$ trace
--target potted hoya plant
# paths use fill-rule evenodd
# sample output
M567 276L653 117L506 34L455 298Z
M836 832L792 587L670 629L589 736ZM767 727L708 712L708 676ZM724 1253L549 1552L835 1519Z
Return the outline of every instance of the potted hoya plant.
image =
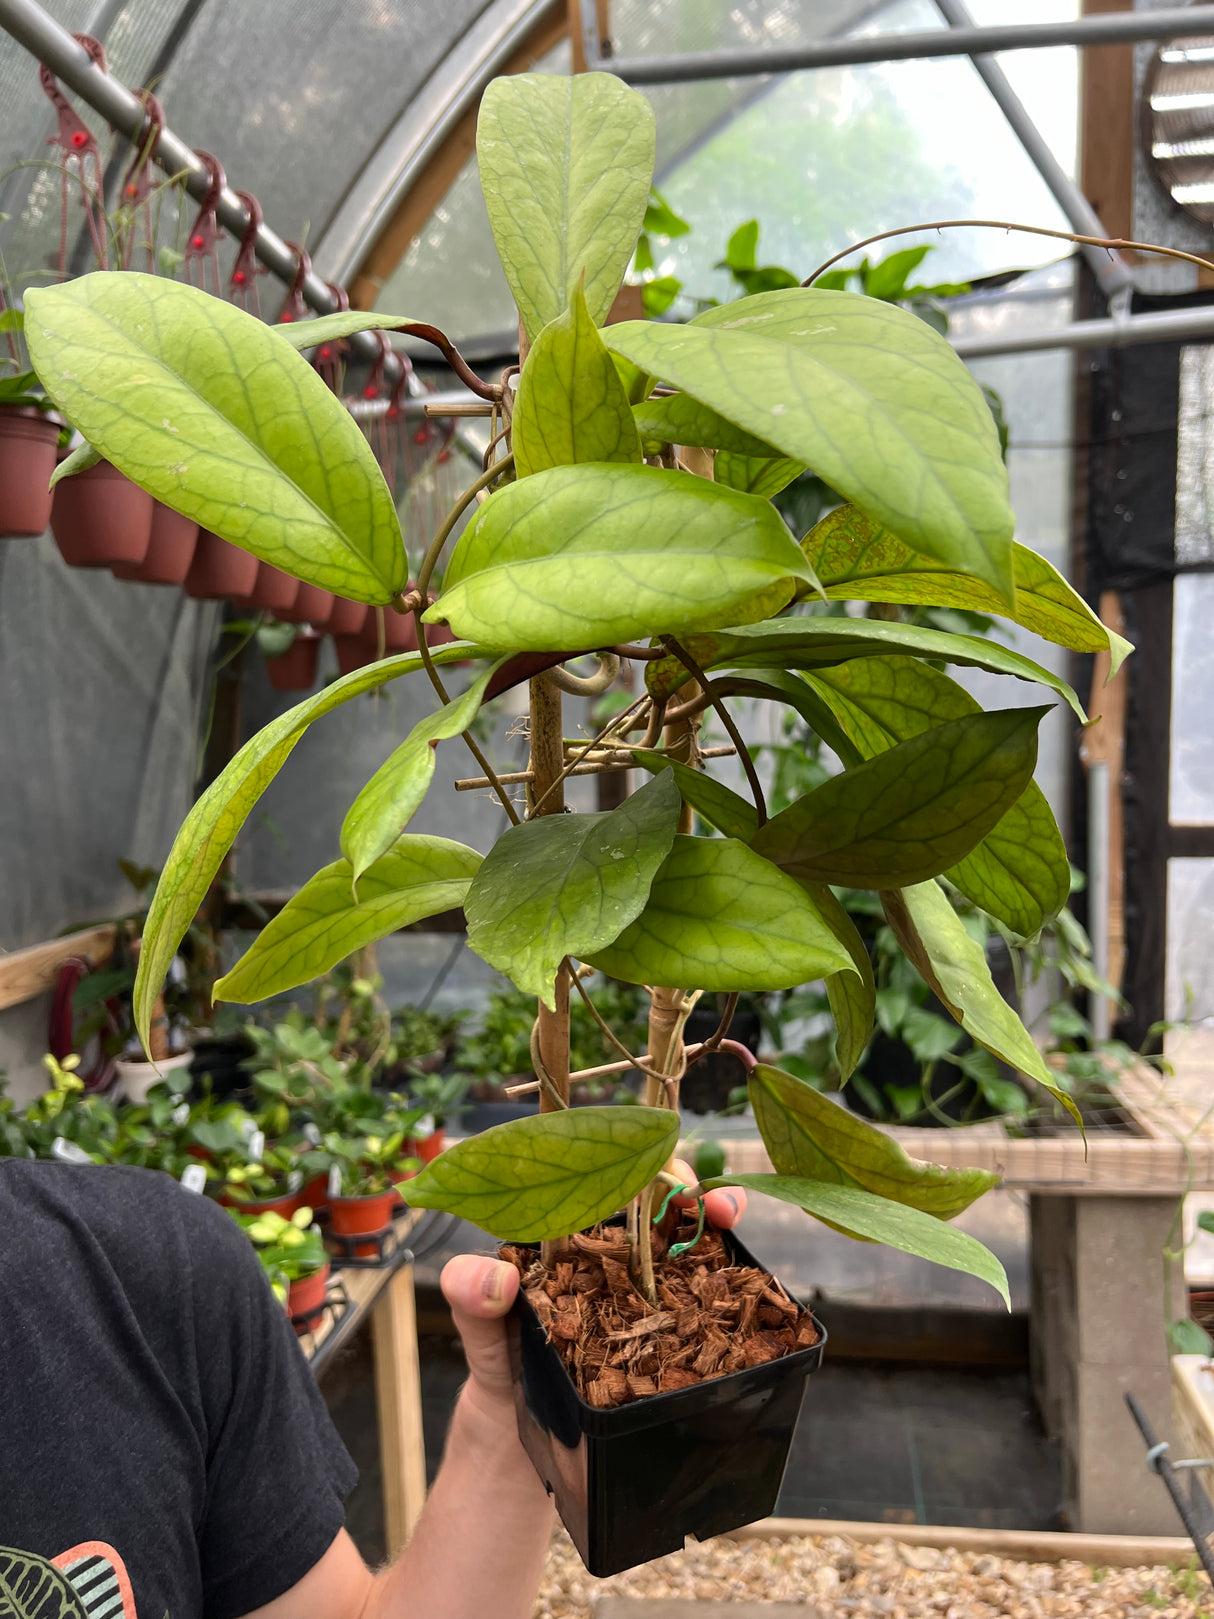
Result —
M815 615L814 600L937 604L998 614L1076 651L1127 652L1047 562L1016 543L997 431L982 393L941 335L906 310L843 290L785 286L702 312L685 326L638 320L603 326L641 230L653 175L654 121L646 100L609 75L508 77L489 86L478 119L479 172L500 258L520 309L521 373L478 379L440 332L415 320L351 312L277 331L196 290L151 278L98 274L28 295L27 334L35 370L59 410L113 463L234 546L319 588L414 622L417 649L374 660L287 711L248 742L191 810L164 867L144 932L135 1007L144 1034L168 964L239 828L307 726L362 694L401 677L429 681L436 703L356 796L344 821L339 856L306 883L216 986L217 998L247 1003L293 988L392 929L462 904L471 947L538 1002L529 1049L541 1110L450 1147L408 1184L410 1205L456 1212L497 1236L523 1273L514 1320L520 1433L592 1572L604 1574L755 1518L773 1506L804 1383L822 1355L821 1329L734 1237L699 1232L703 1194L725 1184L771 1195L844 1232L976 1274L1008 1298L1000 1262L950 1221L996 1179L919 1162L792 1074L742 1058L772 1174L717 1173L687 1188L672 1171L682 1073L726 1042L733 997L825 981L843 1075L866 1048L875 1012L870 959L832 889L872 891L906 955L975 1043L1047 1088L1055 1082L948 898L954 889L1023 934L1036 931L1067 895L1066 850L1033 776L1042 706L983 711L944 670L968 665L1039 685L1085 716L1069 686L1029 659L989 641L876 617ZM413 588L396 512L364 438L294 347L377 325L433 340L503 421L494 456L431 539ZM641 1105L570 1107L569 1007L588 968L651 991L644 1051L618 1040L617 1069L644 1083ZM807 716L845 768L772 816L730 701L758 696ZM462 734L511 823L488 854L406 829L433 777L436 745ZM566 744L561 716L565 661L586 653L642 665L645 689L584 744ZM532 756L522 797L507 793L469 728L483 702L525 686ZM579 763L651 773L617 810L564 814L564 776ZM807 467L847 502L797 541L770 497ZM745 795L706 771L696 731L710 708L738 751ZM714 1033L688 1044L684 1024L703 992L727 997ZM446 623L458 640L431 650L423 624ZM464 516L432 605L430 582ZM458 691L448 685L450 663L474 664Z
M301 1334L316 1326L325 1304L330 1267L320 1231L314 1224L312 1210L300 1207L290 1218L271 1210L255 1214L231 1210L233 1215L252 1242L275 1294L284 1305L297 1332Z

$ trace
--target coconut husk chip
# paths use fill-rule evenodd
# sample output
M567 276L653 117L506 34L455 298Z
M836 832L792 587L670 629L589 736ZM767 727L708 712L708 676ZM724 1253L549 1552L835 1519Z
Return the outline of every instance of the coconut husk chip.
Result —
M506 1245L499 1254L519 1268L523 1291L585 1402L598 1409L608 1409L771 1361L814 1344L818 1337L811 1315L786 1294L776 1279L757 1267L733 1264L719 1232L706 1231L690 1250L671 1260L668 1244L694 1238L695 1220L687 1219L667 1237L652 1233L658 1306L649 1305L633 1281L623 1228L605 1227L571 1237L569 1255L546 1271L535 1248Z

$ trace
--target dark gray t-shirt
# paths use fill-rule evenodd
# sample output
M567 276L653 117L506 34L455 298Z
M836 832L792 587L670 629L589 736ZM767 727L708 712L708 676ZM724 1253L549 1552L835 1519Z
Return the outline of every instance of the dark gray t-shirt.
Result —
M8 1596L26 1619L235 1619L286 1592L320 1560L341 1529L356 1471L335 1432L289 1324L243 1234L223 1210L156 1171L0 1159L0 1612Z

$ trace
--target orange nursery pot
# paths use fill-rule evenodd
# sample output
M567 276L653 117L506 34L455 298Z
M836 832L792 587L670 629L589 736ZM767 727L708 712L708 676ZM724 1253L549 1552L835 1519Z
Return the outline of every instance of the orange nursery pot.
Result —
M290 1282L288 1290L287 1310L298 1334L302 1334L314 1327L324 1308L331 1265L327 1261L319 1270L310 1275Z
M148 549L143 560L137 563L116 563L111 567L115 577L129 581L181 586L189 572L198 541L199 529L197 523L157 500L154 504Z
M283 621L309 624L317 628L324 628L333 611L335 599L332 593L314 585L299 582L297 594L292 606L278 611L277 616ZM359 604L348 604L355 607Z
M334 1197L329 1199L330 1219L330 1233L339 1236L352 1237L366 1235L377 1235L390 1225L393 1213L394 1191L388 1191L360 1197ZM374 1257L378 1251L375 1243L362 1243L355 1246L355 1257Z
M445 1128L437 1128L428 1136L421 1138L409 1138L407 1145L408 1154L420 1159L424 1165L430 1164L444 1150L445 1140Z
M36 406L0 406L0 538L38 537L50 524L53 496L49 484L56 462L59 425Z
M254 610L263 610L277 613L289 610L293 605L299 592L299 582L281 570L265 562L260 562L254 585L246 597L241 598L240 604Z
M278 657L267 659L266 666L271 684L276 691L289 692L311 690L316 680L320 637L306 627L301 629L290 647Z
M107 462L103 461L59 483L53 493L51 524L58 549L70 566L98 568L142 563L150 543L154 498Z
M301 1206L307 1206L316 1211L329 1208L328 1174L322 1173L315 1176L303 1186L299 1196Z
M323 625L317 624L317 628L323 628L325 632L335 637L357 636L363 625L369 611L367 605L335 596L328 616Z
M304 1203L300 1193L286 1194L278 1197L258 1200L243 1200L235 1198L225 1191L220 1193L218 1200L221 1206L238 1210L243 1214L258 1215L274 1212L289 1220Z
M249 594L255 586L259 563L257 557L234 546L209 530L200 530L194 555L184 583L185 592L193 598L209 600L238 599Z

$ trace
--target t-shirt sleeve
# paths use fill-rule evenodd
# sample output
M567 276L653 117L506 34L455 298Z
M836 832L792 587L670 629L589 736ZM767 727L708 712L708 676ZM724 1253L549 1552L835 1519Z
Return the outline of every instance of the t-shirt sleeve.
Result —
M344 1501L358 1473L336 1432L291 1327L243 1233L223 1210L198 1198L197 1218L206 1224L205 1240L192 1243L194 1312L199 1376L206 1424L207 1474L204 1514L199 1533L205 1619L236 1619L290 1590L324 1556L344 1524Z

